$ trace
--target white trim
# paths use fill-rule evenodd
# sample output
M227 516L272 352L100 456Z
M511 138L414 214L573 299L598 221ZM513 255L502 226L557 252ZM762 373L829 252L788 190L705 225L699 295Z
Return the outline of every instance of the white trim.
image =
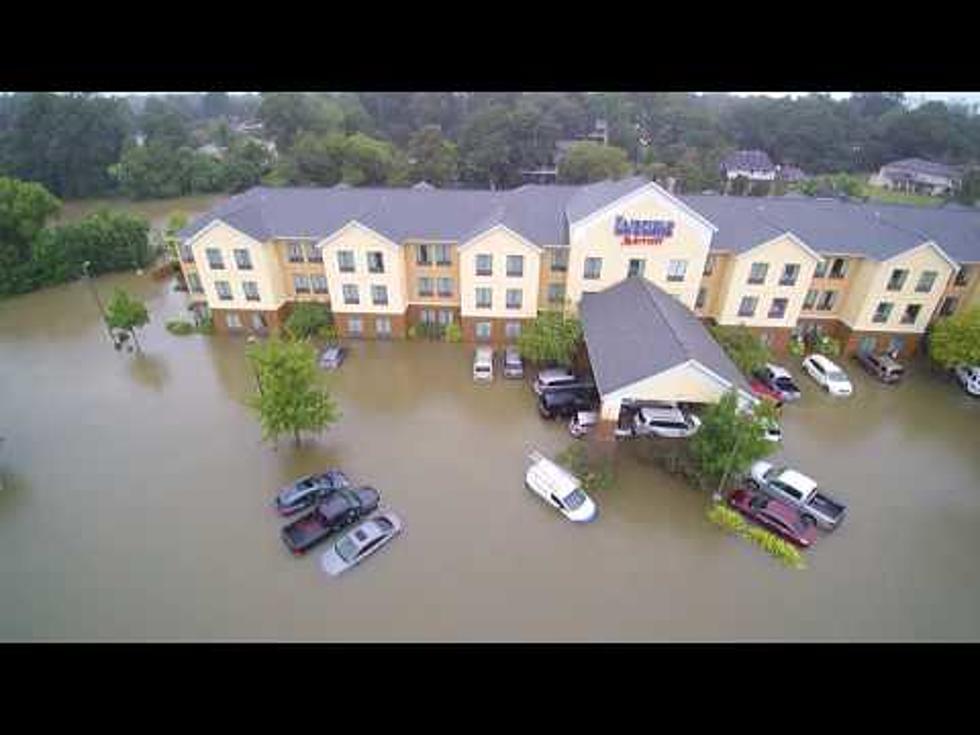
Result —
M926 240L919 244L901 252L881 262L882 264L886 264L890 263L894 260L908 256L909 254L926 247L932 247L951 267L954 273L960 270L960 264L952 258L933 240Z
M383 234L360 222L353 218L334 232L321 240L315 242L315 246L322 249L349 230L354 228L358 228L368 233L381 239L395 248L399 248L398 244Z
M768 240L758 244L736 255L737 258L750 254L755 250L761 248L771 245L784 238L787 238L818 262L823 261L825 257L812 248L792 232L787 230L787 231Z
M662 197L693 219L709 229L713 233L717 233L719 228L698 212L669 192L654 182L650 181L638 188L630 191L599 209L577 220L569 220L569 228L586 226L595 220L622 206L629 200L651 192Z
M498 230L502 231L513 237L533 250L540 252L544 250L543 246L539 246L518 233L514 231L502 223L498 223L461 242L458 246L457 250L461 252L469 247L478 240Z
M200 237L214 229L219 225L227 228L239 235L258 245L263 245L263 242L231 225L223 220L216 218L188 239L184 240L181 245L192 246Z

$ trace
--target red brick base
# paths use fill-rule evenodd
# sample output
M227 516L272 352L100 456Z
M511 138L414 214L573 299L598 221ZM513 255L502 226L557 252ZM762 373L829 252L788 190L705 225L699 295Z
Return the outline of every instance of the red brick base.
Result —
M251 334L262 335L276 333L280 330L288 312L288 304L275 311L231 309L211 309L215 332L219 334ZM229 324L229 315L237 316L240 326ZM257 314L265 324L256 324L255 318Z
M334 319L340 336L344 338L373 339L404 339L406 335L406 314L338 314L334 313ZM390 321L391 329L390 335L379 336L376 329L376 322L377 318L386 318ZM360 332L351 332L349 322L352 317L360 319L362 328Z
M462 339L467 342L480 342L498 345L512 344L516 342L516 338L507 338L505 325L509 322L520 322L523 328L530 320L525 318L516 318L511 319L501 318L461 317ZM491 325L490 337L478 339L476 335L476 324L488 321Z

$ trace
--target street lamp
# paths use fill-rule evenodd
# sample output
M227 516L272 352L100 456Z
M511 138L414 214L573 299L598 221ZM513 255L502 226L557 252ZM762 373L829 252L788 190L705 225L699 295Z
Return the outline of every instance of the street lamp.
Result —
M115 344L115 339L110 329L103 305L99 297L89 272L90 261L84 261L82 265L83 274L90 287L91 292L99 310L103 324L111 341Z

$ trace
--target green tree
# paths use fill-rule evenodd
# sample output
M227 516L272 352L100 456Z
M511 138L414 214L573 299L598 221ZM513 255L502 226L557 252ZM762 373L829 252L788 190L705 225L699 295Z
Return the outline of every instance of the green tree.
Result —
M317 303L300 303L295 305L284 324L286 333L293 339L300 340L307 340L313 338L332 340L336 338L336 331L331 311L329 306Z
M560 311L548 311L540 314L523 329L517 343L518 348L524 357L536 363L555 363L566 366L572 363L582 337L582 323L576 318L567 316Z
M346 138L343 151L342 175L343 181L354 186L369 185L380 185L386 182L394 164L394 150L389 143L369 137L361 133L356 133Z
M770 401L760 401L749 411L739 409L736 391L732 389L726 393L718 403L710 405L700 414L701 426L690 440L688 445L702 483L715 488L722 480L747 470L753 463L774 451L774 443L766 439L766 423L775 419L775 407Z
M32 246L48 219L59 211L61 203L40 184L20 181L0 176L0 296L25 292L35 287L31 265Z
M297 138L295 143L279 167L279 173L286 182L297 184L313 184L321 186L332 186L340 181L344 162L346 140L342 133L333 133L325 135L318 135L314 133L303 133Z
M954 197L956 201L962 204L970 206L975 206L980 199L980 169L976 168L972 168L964 174L960 187L956 191Z
M770 350L761 340L746 327L741 325L736 326L714 325L709 328L713 336L743 373L747 375L764 366L771 358Z
M249 347L247 354L256 372L258 392L249 399L249 404L258 414L264 438L277 441L279 436L291 433L298 447L301 432L320 433L340 418L340 413L329 392L317 385L319 375L316 364L314 347L305 342L286 342L273 339Z
M138 351L142 351L136 335L136 329L145 326L150 321L147 307L140 301L132 297L123 289L117 287L106 308L106 322L111 329L119 329L130 334L133 339Z
M462 166L461 174L466 181L494 188L506 188L520 181L520 164L511 148L511 122L508 110L497 103L469 117L461 132L460 147Z
M571 146L565 154L558 167L558 177L561 182L577 184L608 179L620 179L631 171L625 150L612 146L607 146L593 142L579 142Z
M140 127L146 138L146 144L157 143L173 150L182 147L192 145L192 140L186 116L178 106L171 102L153 96L146 102L140 120Z
M264 93L258 111L258 117L263 123L265 131L272 137L280 151L287 152L298 136L305 132L320 135L332 132L342 133L344 129L344 110L336 100L325 94L297 93Z
M414 134L408 144L408 153L410 164L410 176L413 181L426 181L438 187L456 180L458 173L458 151L456 145L444 138L438 126L430 125L424 127Z
M256 140L252 139L234 140L229 146L223 162L224 170L223 179L225 188L233 193L242 191L258 184L264 175L271 170L273 163L272 155L266 147Z
M960 313L939 319L930 330L928 341L929 355L940 365L947 368L963 365L980 365L980 305Z

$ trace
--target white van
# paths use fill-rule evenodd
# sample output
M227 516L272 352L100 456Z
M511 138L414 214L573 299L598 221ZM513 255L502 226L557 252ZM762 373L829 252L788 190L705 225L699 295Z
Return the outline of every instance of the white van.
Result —
M493 348L486 346L481 346L476 348L473 365L473 379L480 382L493 380Z
M597 514L597 507L584 491L579 480L560 466L545 457L535 450L527 455L531 463L526 475L525 484L529 489L561 512L565 517L574 522L588 522L594 520Z

